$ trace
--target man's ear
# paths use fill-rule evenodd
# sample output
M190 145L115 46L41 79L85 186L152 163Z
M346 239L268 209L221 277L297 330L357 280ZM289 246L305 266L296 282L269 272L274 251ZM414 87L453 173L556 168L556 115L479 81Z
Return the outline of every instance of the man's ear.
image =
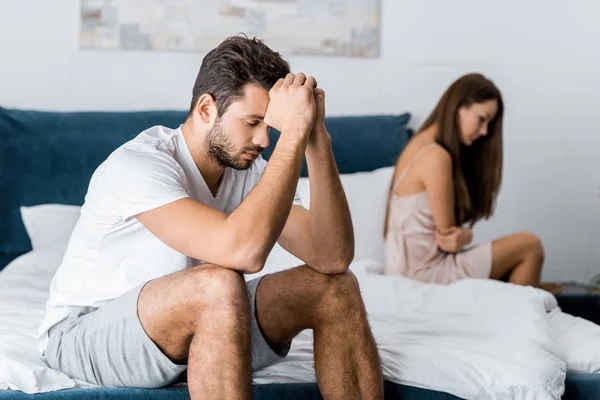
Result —
M203 122L208 124L212 124L217 117L218 111L216 103L213 97L208 93L203 93L199 98L196 105L196 111Z

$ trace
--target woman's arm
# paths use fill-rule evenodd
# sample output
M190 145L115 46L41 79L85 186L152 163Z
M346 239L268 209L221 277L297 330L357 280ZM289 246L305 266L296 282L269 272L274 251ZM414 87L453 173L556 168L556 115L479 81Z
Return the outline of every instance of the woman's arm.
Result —
M452 160L450 155L446 150L438 146L434 148L424 154L421 158L418 170L421 179L425 186L432 211L436 228L436 241L441 250L448 252L454 253L459 251L471 242L473 237L472 230L456 226L454 210L454 192L452 166Z
M423 154L416 166L419 177L424 184L433 214L436 230L441 231L455 226L454 203L453 175L452 170L452 160L450 154L440 146L436 146Z

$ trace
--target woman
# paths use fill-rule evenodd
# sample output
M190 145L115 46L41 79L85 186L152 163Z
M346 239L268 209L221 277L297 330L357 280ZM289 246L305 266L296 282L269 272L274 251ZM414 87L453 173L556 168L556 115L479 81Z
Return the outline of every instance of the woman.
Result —
M479 74L470 74L460 78L448 88L433 111L399 157L389 193L385 228L386 242L386 273L404 275L421 281L446 284L465 278L489 278L508 281L516 284L539 286L544 253L540 240L531 233L518 233L474 247L468 248L473 238L472 227L478 220L492 216L502 177L502 137L503 105L501 93L491 81Z

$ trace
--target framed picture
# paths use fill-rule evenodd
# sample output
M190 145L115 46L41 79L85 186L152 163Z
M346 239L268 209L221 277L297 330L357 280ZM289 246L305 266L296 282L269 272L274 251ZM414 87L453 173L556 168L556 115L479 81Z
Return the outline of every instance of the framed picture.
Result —
M379 37L380 25L380 0L80 0L80 48L91 49L129 50L190 51L205 52L217 46L224 38L239 33L244 33L251 37L257 37L284 55L323 55L349 57L378 57L380 45Z

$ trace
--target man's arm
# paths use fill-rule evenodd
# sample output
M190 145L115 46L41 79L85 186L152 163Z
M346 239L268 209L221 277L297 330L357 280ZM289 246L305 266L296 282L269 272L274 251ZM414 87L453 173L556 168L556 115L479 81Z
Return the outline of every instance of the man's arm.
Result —
M310 192L310 211L298 206L292 207L288 220L279 241L282 247L302 260L309 266L322 273L333 274L345 272L354 257L354 238L353 227L347 200L341 184L331 146L331 139L324 125L324 94L322 90L315 88L315 96L317 111L316 121L306 149L306 156L309 174Z
M247 273L254 273L261 270L268 255L284 227L293 201L305 150L315 115L313 89L316 84L313 77L306 78L303 74L289 74L285 80L279 80L270 92L270 101L264 122L281 130L281 136L260 181L235 211L228 215L188 198L177 201L137 215L138 220L156 236L172 248L191 257Z

